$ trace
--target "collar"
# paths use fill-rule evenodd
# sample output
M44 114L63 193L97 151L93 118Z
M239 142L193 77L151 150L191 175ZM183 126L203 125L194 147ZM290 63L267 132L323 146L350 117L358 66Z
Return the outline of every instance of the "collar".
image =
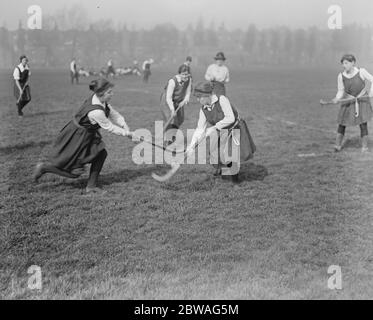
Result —
M106 108L105 104L102 103L99 99L95 93L92 98L92 105L99 105L103 107L104 108Z
M18 66L18 67L21 71L22 72L24 70L29 70L29 68L27 64L26 64L25 68L21 62Z
M346 71L343 71L343 75L349 78L351 78L355 76L360 72L360 69L356 67L354 67L354 72L351 74L347 74Z
M204 104L203 109L208 109L209 111L213 110L215 103L219 101L219 98L214 94L212 95L211 104L209 105L205 105Z
M182 82L180 75L176 75L175 77L179 83L183 83Z

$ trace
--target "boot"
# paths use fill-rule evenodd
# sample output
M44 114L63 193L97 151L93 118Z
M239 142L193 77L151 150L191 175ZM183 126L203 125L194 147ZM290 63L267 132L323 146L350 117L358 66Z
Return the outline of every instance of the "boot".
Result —
M365 153L369 151L368 144L368 136L364 136L363 138L362 136L362 152Z
M342 142L343 144L344 135L343 135L339 133L338 133L336 137L336 143L334 147L335 152L340 152L342 149Z

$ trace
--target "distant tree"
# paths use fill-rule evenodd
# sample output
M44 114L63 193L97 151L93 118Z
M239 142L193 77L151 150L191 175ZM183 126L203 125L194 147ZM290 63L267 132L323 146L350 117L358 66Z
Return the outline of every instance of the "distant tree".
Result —
M293 47L294 51L294 55L296 62L302 64L304 61L304 56L306 48L306 41L307 41L306 37L306 33L304 29L296 29L294 33L294 45Z
M313 27L308 30L308 34L306 44L306 54L310 63L314 63L316 60L317 49L318 30L316 27Z
M18 54L22 54L25 53L26 38L26 34L25 29L23 29L22 23L23 22L19 21L19 24L16 37L16 42L17 52Z
M259 36L258 31L255 25L251 24L245 33L243 46L248 53L252 53L254 49L255 44Z
M218 38L213 21L211 24L209 28L205 31L205 45L209 47L214 48L218 47L219 41L218 43Z
M197 23L196 27L194 31L194 44L196 47L200 47L205 45L205 30L202 18L200 17Z
M8 30L4 24L0 29L0 66L3 67L8 67L11 63L12 62L11 49L10 34Z

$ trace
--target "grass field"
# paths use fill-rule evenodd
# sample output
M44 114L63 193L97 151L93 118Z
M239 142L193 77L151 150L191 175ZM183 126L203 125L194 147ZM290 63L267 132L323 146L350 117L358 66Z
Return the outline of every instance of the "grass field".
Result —
M229 96L246 120L257 146L256 157L242 168L242 182L235 188L228 182L212 177L213 167L200 165L183 166L168 183L160 184L151 178L151 172L165 170L151 165L136 166L132 161L131 154L134 143L127 139L103 133L109 154L102 173L101 181L108 194L105 198L94 199L81 195L86 179L70 180L46 174L37 186L30 181L34 165L48 153L55 137L89 93L86 84L70 86L68 72L34 70L31 85L33 100L25 110L24 119L18 119L11 91L10 71L0 72L0 173L0 298L7 299L308 299L373 299L373 183L373 153L361 154L358 128L349 128L346 149L336 155L332 150L336 125L337 107L320 107L318 100L335 95L337 70L254 68L246 71L232 71L232 80L227 89ZM138 78L127 78L116 81L116 92L112 102L125 116L131 128L153 128L155 120L161 119L158 103L161 90L172 72L154 69L150 84L145 85ZM333 291L327 288L328 268L331 264L342 267L343 290ZM41 291L29 290L27 270L33 264L42 268L43 286ZM191 103L183 128L195 128L198 112L198 106ZM195 79L201 79L202 73L195 70Z

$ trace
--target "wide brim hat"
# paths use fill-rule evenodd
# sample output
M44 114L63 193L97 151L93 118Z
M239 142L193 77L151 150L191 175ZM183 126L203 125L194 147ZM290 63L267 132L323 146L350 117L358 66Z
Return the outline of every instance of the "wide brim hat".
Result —
M226 59L226 58L223 52L218 52L214 58L216 60L221 60L225 61Z
M209 82L200 82L198 83L197 83L194 89L194 96L199 97L206 97L211 95L213 91L213 87L211 83Z

